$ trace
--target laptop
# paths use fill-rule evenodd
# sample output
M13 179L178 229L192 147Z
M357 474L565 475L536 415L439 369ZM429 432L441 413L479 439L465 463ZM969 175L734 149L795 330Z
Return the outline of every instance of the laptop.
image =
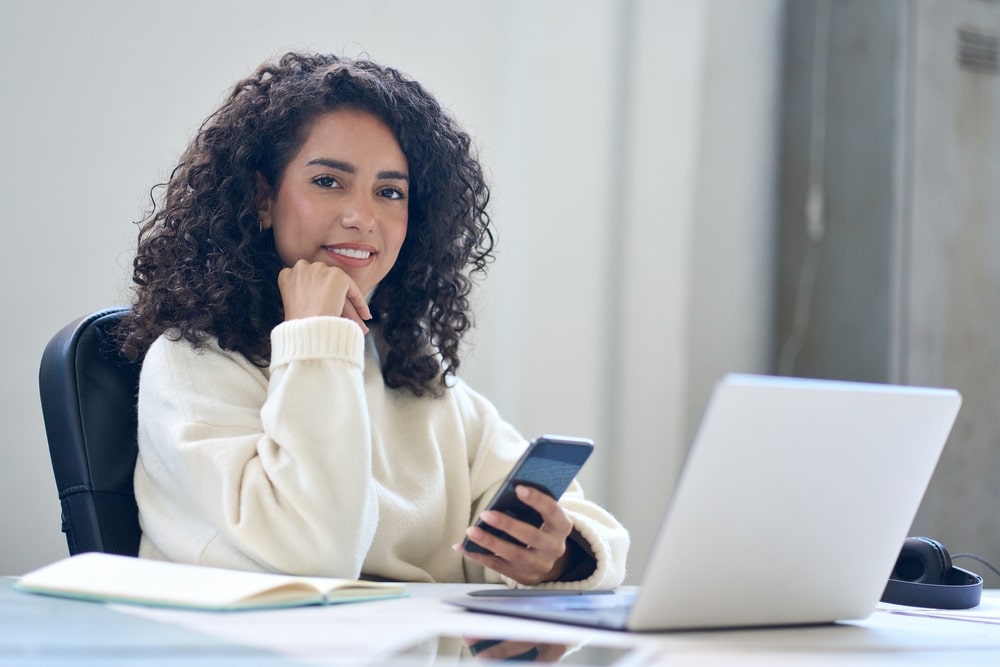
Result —
M453 598L446 601L470 610L627 631L652 631L821 624L868 617L879 601L958 413L962 398L956 390L755 375L731 374L717 382L681 470L638 587L612 595L600 594Z

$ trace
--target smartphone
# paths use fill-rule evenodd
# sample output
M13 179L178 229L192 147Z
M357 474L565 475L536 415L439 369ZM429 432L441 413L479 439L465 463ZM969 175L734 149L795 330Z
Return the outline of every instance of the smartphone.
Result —
M594 445L590 439L553 435L543 435L532 441L486 509L498 511L537 527L542 523L541 515L517 499L515 491L517 485L529 486L540 490L558 500L568 487L592 452ZM520 542L506 533L477 520L476 526L507 541L524 546ZM491 552L466 538L462 545L466 551L485 554Z

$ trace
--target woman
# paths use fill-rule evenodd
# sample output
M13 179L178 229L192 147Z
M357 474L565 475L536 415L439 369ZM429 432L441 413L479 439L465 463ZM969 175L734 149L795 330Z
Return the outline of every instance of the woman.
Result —
M135 295L132 314L118 333L122 350L133 359L144 358L139 393L139 451L134 484L143 533L139 556L225 567L354 578L362 575L408 581L504 581L510 585L586 588L615 586L623 580L628 534L620 525L573 486L560 502L526 487L522 499L545 518L540 529L488 511L481 518L522 541L521 547L471 527L526 444L490 403L458 379L460 339L470 326L470 273L484 273L494 245L486 208L489 193L468 137L418 83L369 61L291 52L236 84L226 102L203 124L166 185L165 196L142 226L134 268ZM466 553L454 545L467 535L494 555Z

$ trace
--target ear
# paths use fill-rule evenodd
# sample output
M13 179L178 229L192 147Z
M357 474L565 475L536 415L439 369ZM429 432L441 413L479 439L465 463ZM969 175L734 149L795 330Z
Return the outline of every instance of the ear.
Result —
M261 172L256 172L255 205L257 209L261 227L262 230L271 228L272 222L270 213L273 196L273 189Z

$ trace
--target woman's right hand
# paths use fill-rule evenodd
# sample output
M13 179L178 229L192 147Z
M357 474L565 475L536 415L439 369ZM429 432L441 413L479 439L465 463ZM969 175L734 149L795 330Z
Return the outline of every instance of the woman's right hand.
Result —
M286 321L315 316L341 316L356 322L364 333L369 331L364 321L371 319L371 313L360 289L347 273L337 267L332 267L320 262L309 262L301 258L291 267L286 267L279 272L278 281Z

